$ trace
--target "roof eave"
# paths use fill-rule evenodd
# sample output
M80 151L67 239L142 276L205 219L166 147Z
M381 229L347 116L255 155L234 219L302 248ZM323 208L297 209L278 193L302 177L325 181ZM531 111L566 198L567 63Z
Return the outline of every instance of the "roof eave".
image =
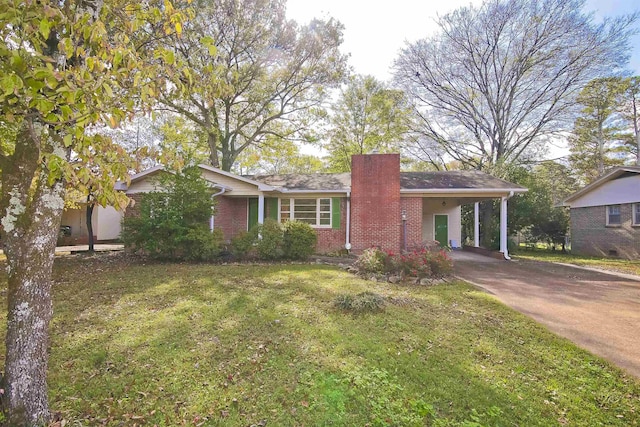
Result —
M436 189L428 189L401 189L399 193L412 194L420 193L429 194L444 194L451 193L460 194L491 193L524 193L529 190L525 188L475 188L471 189L467 188L458 188Z
M311 193L337 193L341 194L344 193L348 193L351 191L350 188L336 189L326 189L316 190L294 189L288 189L284 187L276 189L282 193L292 194Z
M569 207L571 202L579 198L585 194L593 190L614 178L621 175L625 172L631 172L635 173L640 174L640 170L636 168L628 167L619 167L612 170L598 179L579 190L574 193L562 201L562 206Z
M203 164L199 164L198 166L203 169L243 182L254 185L258 188L258 191L273 191L276 189L272 186L268 185L261 182L257 181L234 174L215 167Z

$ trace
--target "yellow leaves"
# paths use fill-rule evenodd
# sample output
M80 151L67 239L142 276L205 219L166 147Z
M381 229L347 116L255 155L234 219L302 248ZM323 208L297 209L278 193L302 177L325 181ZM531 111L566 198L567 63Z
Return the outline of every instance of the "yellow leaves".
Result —
M102 84L102 87L105 93L109 98L113 98L114 94L112 89L110 85L106 82Z
M39 31L42 36L46 41L49 37L51 28L51 24L48 20L47 18L44 18L40 21L39 26Z
M180 35L182 32L182 26L180 22L176 22L175 25L175 29L177 34Z
M17 91L23 88L24 84L22 80L18 75L14 74L4 75L0 81L0 88L6 97L7 95L17 94Z
M210 56L215 56L217 53L217 48L215 44L215 42L213 38L209 36L205 36L200 39L201 44L207 48Z

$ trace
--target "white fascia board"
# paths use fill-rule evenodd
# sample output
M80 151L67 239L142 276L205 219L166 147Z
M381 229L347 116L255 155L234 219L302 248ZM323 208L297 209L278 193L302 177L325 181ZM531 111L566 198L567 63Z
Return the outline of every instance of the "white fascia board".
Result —
M508 194L512 192L515 193L524 193L529 190L525 188L490 188L468 189L457 189L454 188L450 189L401 189L400 194L434 194L443 195L450 194L455 195L462 194L491 193Z
M311 194L316 193L336 193L340 194L345 193L345 194L350 192L352 190L348 189L326 190L296 190L298 189L291 190L284 188L279 188L275 190L282 192L280 193L293 194L302 194L307 193Z
M563 200L562 205L566 207L570 207L571 202L592 191L609 181L626 172L636 173L640 174L640 170L638 168L630 167L617 167L608 173L597 179L593 182L589 184L581 189L577 191Z
M259 191L273 191L274 187L267 185L263 183L234 174L215 167L203 164L199 164L198 166L203 169L237 180L243 182L257 186Z
M117 181L114 186L114 189L118 191L127 191L129 187L130 183L132 183L138 180L156 172L160 170L164 170L164 167L161 165L157 165L153 167L138 173L130 176L129 183L122 181Z

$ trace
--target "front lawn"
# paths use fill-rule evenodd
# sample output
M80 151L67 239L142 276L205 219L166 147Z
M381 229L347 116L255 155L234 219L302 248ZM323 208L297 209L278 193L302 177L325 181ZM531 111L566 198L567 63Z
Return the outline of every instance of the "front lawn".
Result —
M566 254L559 251L541 250L527 250L519 249L511 255L515 256L513 257L541 261L559 262L600 269L636 275L640 276L640 260L630 260L611 258L604 258Z
M334 267L315 265L233 266L125 263L119 255L103 255L92 258L64 257L56 259L55 314L52 329L50 388L52 409L71 425L154 425L305 426L344 425L445 426L636 425L640 423L640 382L507 308L488 295L460 282L428 287L406 286L364 281ZM389 302L385 311L355 315L338 310L333 304L338 294L356 294L367 290L383 295Z

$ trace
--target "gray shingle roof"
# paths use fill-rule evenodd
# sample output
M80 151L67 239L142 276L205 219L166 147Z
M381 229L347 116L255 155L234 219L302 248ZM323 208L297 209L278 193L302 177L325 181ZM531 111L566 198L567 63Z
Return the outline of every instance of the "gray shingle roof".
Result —
M479 171L466 170L464 171L448 171L426 172L401 172L401 189L409 189L413 190L426 189L525 189L516 184L500 179Z
M439 171L437 172L401 172L400 176L401 184L401 189L411 190L430 189L525 189L519 185L496 178L480 171ZM301 191L334 191L347 189L351 187L351 173L315 174L254 175L245 177L279 188Z
M350 173L337 173L333 174L321 173L315 173L313 174L294 174L272 175L255 175L250 178L274 187L285 188L289 190L310 191L317 191L324 190L329 191L344 190L350 188L351 184Z

